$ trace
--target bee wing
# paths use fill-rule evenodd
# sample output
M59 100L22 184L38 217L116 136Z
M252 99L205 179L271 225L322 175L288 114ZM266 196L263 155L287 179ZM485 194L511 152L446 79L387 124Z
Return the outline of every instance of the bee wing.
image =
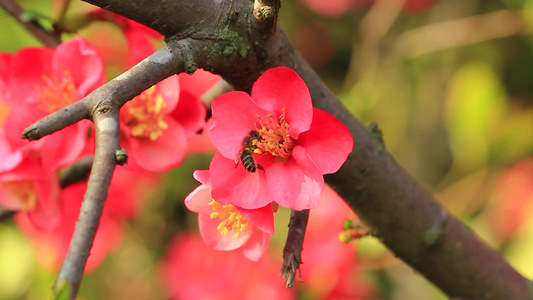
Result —
M242 148L238 153L234 160L236 165L238 164L241 159L242 154L244 150L244 148Z

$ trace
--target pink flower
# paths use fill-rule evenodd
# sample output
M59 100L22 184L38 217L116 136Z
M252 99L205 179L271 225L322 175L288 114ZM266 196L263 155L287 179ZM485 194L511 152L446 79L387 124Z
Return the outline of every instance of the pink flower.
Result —
M129 158L128 166L135 169L140 169L157 172L169 169L180 165L186 154L188 140L196 135L199 130L203 129L206 123L206 107L201 101L199 95L203 94L202 87L206 89L221 78L205 71L198 71L191 75L172 76L158 83L124 105L120 113L122 136L122 146L127 150ZM194 91L193 86L200 87Z
M121 134L121 144L127 151L129 160L127 166L133 168L151 171L163 171L179 165L183 160L185 154L186 136L184 129L177 121L169 116L179 102L179 84L177 76L171 76L148 89L124 105L120 110Z
M318 299L371 299L372 289L361 277L362 272L359 258L355 256L355 243L345 243L338 238L343 229L343 220L352 219L356 216L351 209L330 187L325 185L320 204L317 208L310 211L309 220L303 245L302 259L304 263L301 266L303 284Z
M295 299L294 290L285 288L285 284L280 280L279 271L280 262L267 255L257 262L242 259L241 255L233 251L213 251L209 248L195 235L187 233L179 236L171 242L164 259L161 264L161 279L168 293L168 298L173 300L184 299L208 299L217 300L230 299L234 300L257 299L269 299L284 300Z
M263 207L273 201L283 206L297 210L309 209L317 207L324 184L323 174L336 172L345 161L353 146L353 140L349 131L341 122L327 112L312 107L311 98L304 82L294 71L285 67L279 67L265 71L255 83L252 89L251 96L243 92L229 92L215 99L212 104L213 120L209 133L213 143L218 150L210 165L213 198L224 204L231 204L247 209ZM239 161L239 152L243 149L243 140L253 132L257 133L255 137L251 138L249 148L253 150L254 159L258 165L256 173L246 170Z
M39 152L44 169L52 171L70 164L78 158L86 143L89 121L79 122L40 140L31 142L21 139L20 135L24 129L39 119L59 109L80 99L104 83L105 76L102 62L94 49L84 39L77 37L59 45L56 50L49 48L26 48L15 53L7 63L8 67L5 85L8 91L7 103L15 103L9 115L5 120L4 126L6 141L14 151L22 151L26 153L30 150Z
M58 223L60 218L59 193L59 185L56 173L47 171L40 165L38 157L33 156L29 156L17 165L15 168L5 172L0 172L0 205L8 209L16 211L20 211L28 215L30 221L40 230L48 230L55 227ZM7 157L1 157L1 161Z
M61 190L61 205L62 213L59 225L45 231L39 230L32 226L24 214L16 214L15 220L20 229L27 234L37 250L36 253L38 261L44 266L49 269L58 270L67 252L74 231L74 227L79 216L81 203L86 187L86 183L75 183ZM122 232L118 223L107 215L104 209L104 213L100 220L100 222L93 246L84 271L89 272L96 268L109 252L117 247L120 243L122 236Z
M267 248L272 234L274 233L273 214L273 209L270 203L264 207L252 210L244 209L231 204L222 204L214 200L211 194L209 171L205 170L199 170L194 173L195 178L201 182L202 184L189 194L185 200L185 204L190 210L198 213L199 230L206 244L214 250L233 250L241 248L245 257L253 261L259 260Z
M138 212L145 196L144 190L154 183L152 174L148 174L128 171L123 168L116 168L109 190L108 196L100 222L93 247L84 272L89 272L99 265L104 258L119 245L123 234L120 225L120 221L133 218ZM58 214L58 221L55 226L43 230L32 226L35 222L31 219L33 215L18 213L15 218L18 225L30 238L38 250L37 257L40 263L49 269L58 269L68 250L76 222L79 217L81 203L87 186L87 182L78 182L70 185L60 191L58 189L61 214Z

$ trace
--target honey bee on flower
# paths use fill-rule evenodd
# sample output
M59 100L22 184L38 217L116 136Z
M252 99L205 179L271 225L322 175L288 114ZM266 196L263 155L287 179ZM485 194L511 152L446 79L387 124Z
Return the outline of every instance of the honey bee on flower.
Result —
M250 95L240 91L229 92L215 99L212 103L212 123L209 129L209 136L217 150L210 165L213 198L223 204L231 204L247 209L256 209L274 201L280 205L297 210L309 209L317 207L324 184L323 174L336 172L344 162L353 147L353 139L347 128L338 120L328 113L313 107L308 88L295 71L285 67L277 67L265 71L254 84ZM244 168L235 168L235 160L243 148L243 142L253 132L257 132L257 138L252 138L252 145L248 147L256 165L260 165L265 172L252 172ZM245 159L249 159L250 153L247 151Z
M235 164L238 164L239 161L241 161L245 169L250 172L255 172L257 169L264 170L264 168L256 163L253 155L257 150L257 146L255 146L255 143L260 141L259 133L256 131L251 131L249 135L245 137L242 144L243 144L241 151L238 154L235 159ZM260 150L259 153L263 153Z

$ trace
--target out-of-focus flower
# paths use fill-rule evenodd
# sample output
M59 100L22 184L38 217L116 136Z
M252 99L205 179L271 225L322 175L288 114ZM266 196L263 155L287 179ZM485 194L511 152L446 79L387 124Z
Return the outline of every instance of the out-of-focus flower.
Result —
M60 219L59 194L59 185L57 175L53 172L47 171L43 169L37 157L31 156L25 159L17 165L17 167L5 172L0 172L0 205L8 209L26 214L31 222L40 230L48 230L57 226ZM6 159L3 156L0 160Z
M367 8L373 4L375 0L335 0L331 1L313 0L302 0L312 10L316 13L324 16L331 17L340 17L348 11L352 9L363 8ZM405 0L404 9L408 12L414 13L418 13L426 10L434 4L435 0Z
M329 187L325 186L318 208L311 210L303 246L301 271L305 292L311 294L318 299L367 299L371 293L371 289L360 276L360 264L355 254L355 244L342 242L338 237L343 228L343 220L348 219L353 219L355 215L345 202Z
M26 152L30 150L39 151L43 168L50 171L71 164L78 158L86 143L89 121L82 121L44 138L38 141L31 142L21 139L20 135L24 129L39 119L69 104L81 99L104 82L103 64L96 52L84 39L77 37L59 45L57 49L43 48L24 48L11 56L7 73L7 87L9 94L8 103L16 103L4 123L5 137L12 149Z
M274 233L273 214L272 204L257 209L249 210L230 204L222 204L216 201L212 197L210 184L209 171L205 170L199 170L194 173L195 178L202 183L202 184L189 194L185 200L185 205L192 211L198 213L198 217L199 229L202 237L208 246L215 250L233 250L241 248L245 257L251 260L255 261L259 260L267 248L272 234Z
M273 201L283 206L297 210L308 209L317 207L323 187L323 174L336 172L345 161L353 146L353 139L347 128L338 120L327 112L312 107L311 98L305 84L295 71L285 67L279 67L266 70L253 85L251 96L243 92L229 92L215 99L212 104L213 120L209 133L212 141L218 151L214 156L210 166L213 198L224 204L231 204L247 209L263 207ZM240 164L236 166L243 148L243 141L248 137L249 147L258 166L256 172L249 171Z
M83 97L103 83L104 77L102 62L94 50L84 39L78 37L61 44L56 49L44 48L25 48L12 55L2 54L0 62L3 68L0 72L1 106L5 115L0 116L0 154L0 203L11 210L22 210L39 229L44 230L54 227L60 218L59 197L59 186L56 173L58 169L74 162L85 148L88 138L89 121L77 123L38 141L31 142L21 139L20 135L26 127L43 117Z
M120 111L120 118L122 135L121 144L127 150L129 158L127 166L152 171L160 171L167 170L180 164L185 156L186 134L182 125L169 115L175 108L179 99L179 84L177 76L172 76L153 86L125 104Z
M184 159L186 152L188 139L194 137L199 130L203 129L206 123L206 109L199 96L209 87L217 82L220 77L199 69L192 75L186 75L172 76L158 83L124 105L120 113L122 136L122 145L128 151L129 159L128 166L149 171L162 171L178 166Z
M493 193L493 197L495 204L491 208L491 213L488 214L491 226L499 239L503 240L511 238L521 227L533 212L533 159L529 158L521 161L512 166L503 173L498 180Z
M164 259L161 264L161 276L170 299L200 299L225 300L230 299L234 300L247 299L273 299L282 300L295 299L294 290L286 288L279 275L279 267L282 262L276 262L266 254L258 263L242 259L241 255L234 251L213 251L205 245L199 237L187 233L181 235L171 242Z
M120 221L134 217L137 213L145 194L144 189L155 182L150 174L129 171L117 167L110 186L107 199L92 249L84 272L89 272L98 266L108 253L114 250L121 243L122 233L119 223ZM35 246L38 260L44 266L51 269L59 268L68 250L76 222L78 219L82 200L87 186L86 181L72 184L61 190L60 201L62 213L57 225L44 231L36 229L25 214L17 213L15 219L20 228L28 235Z

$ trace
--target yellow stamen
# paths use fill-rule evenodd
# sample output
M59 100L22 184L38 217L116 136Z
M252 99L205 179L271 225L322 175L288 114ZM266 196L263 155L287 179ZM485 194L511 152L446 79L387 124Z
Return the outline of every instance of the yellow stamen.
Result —
M277 121L272 114L267 114L264 124L260 115L256 117L260 120L255 124L256 130L259 134L261 138L253 141L253 145L257 148L253 151L258 154L267 152L272 154L274 156L284 158L288 158L291 154L292 150L295 145L295 140L290 136L289 129L289 125L285 119L285 108L282 109L282 115L279 116Z
M78 97L72 76L68 70L64 70L62 78L43 76L44 85L42 86L37 85L35 88L38 90L39 108L47 112L54 112L76 101Z
M34 209L36 205L37 200L37 196L35 188L33 181L29 180L20 180L16 181L7 181L0 184L0 188L3 189L13 196L14 196L17 201L20 205L21 209L26 211Z
M164 110L167 106L161 94L156 93L155 85L151 87L130 101L125 106L125 112L122 117L125 124L131 128L131 135L135 137L148 138L155 141L169 125L164 120L165 115Z
M237 239L241 233L245 233L250 223L251 222L241 215L241 214L234 205L230 204L222 204L214 200L213 200L208 204L212 207L213 211L210 215L211 219L219 218L221 221L217 227L221 234L222 235L227 235L232 229Z

